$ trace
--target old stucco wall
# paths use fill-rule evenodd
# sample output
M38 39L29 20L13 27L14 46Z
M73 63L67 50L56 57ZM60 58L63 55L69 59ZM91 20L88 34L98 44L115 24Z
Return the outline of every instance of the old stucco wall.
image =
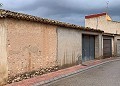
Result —
M105 33L109 33L120 34L120 22L117 22L109 21L106 19L106 15L103 16L92 18L85 19L85 27L90 27L96 29L100 29L104 31Z
M7 28L7 43L8 61L8 72L10 76L25 72L33 70L37 70L39 68L44 68L56 65L56 48L57 44L56 27L54 26L48 25L32 22L25 21L19 20L10 19L6 19L5 23Z
M7 58L6 45L6 29L4 23L4 19L0 19L0 86L5 83L8 77L8 71Z
M82 35L81 32L78 30L71 29L65 28L59 28L57 29L58 37L58 53L57 60L59 65L62 66L66 67L67 66L73 65L77 63L78 59L82 59L81 56L82 58L81 54L82 56L82 37L81 39Z

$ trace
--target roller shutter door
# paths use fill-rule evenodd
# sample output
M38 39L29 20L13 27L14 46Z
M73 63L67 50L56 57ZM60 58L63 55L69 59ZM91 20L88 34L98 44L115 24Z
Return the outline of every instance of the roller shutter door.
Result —
M103 39L103 54L104 58L108 58L112 56L112 44L111 39Z

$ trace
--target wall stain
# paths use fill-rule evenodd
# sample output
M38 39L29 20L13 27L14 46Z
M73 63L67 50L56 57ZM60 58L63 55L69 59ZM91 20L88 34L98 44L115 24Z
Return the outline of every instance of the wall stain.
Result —
M9 50L9 54L11 55L16 54L20 54L25 52L23 51L29 50L27 51L35 54L38 56L41 56L41 50L38 50L40 49L36 46L29 46L31 45L23 47L21 51L19 51ZM23 56L24 56L24 55L23 54Z
M28 62L29 60L28 65L28 71L31 71L31 67L32 69L31 64L31 53L29 51L29 57Z
M79 53L77 56L78 60L77 64L78 62L78 64L82 64L82 57Z
M27 50L32 53L36 54L37 56L41 56L41 52L37 46L33 46L29 45L30 46L26 46L22 48L22 50L23 52Z
M62 59L62 62L61 67L64 63L65 64L66 52L64 52L64 55Z
M9 54L11 55L16 54L20 54L22 52L20 51L9 50Z

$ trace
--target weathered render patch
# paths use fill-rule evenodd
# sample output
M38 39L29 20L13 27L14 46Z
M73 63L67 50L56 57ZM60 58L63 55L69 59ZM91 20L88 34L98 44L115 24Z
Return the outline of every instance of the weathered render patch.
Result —
M8 61L8 72L9 76L14 76L18 74L24 73L25 72L29 72L33 70L36 70L40 68L48 68L56 65L56 53L57 39L56 30L56 26L49 25L33 22L31 22L20 20L19 21L14 19L5 19L5 24L7 28L7 43Z
M6 83L8 76L8 71L7 58L6 44L6 36L7 32L6 34L6 28L4 26L4 20L2 20L4 19L0 20L0 85L2 85Z
M58 40L58 52L57 59L58 65L62 67L66 67L77 64L77 63L81 61L77 61L82 59L82 52L81 48L82 50L81 46L82 48L82 43L81 39L82 35L80 32L80 30L76 30L69 28L71 29L67 28L59 28L61 27L57 28Z

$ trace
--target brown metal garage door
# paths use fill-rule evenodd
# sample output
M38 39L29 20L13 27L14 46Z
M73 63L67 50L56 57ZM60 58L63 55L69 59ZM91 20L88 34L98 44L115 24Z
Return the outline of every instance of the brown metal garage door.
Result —
M103 39L103 54L104 58L111 57L112 55L112 44L111 39Z

